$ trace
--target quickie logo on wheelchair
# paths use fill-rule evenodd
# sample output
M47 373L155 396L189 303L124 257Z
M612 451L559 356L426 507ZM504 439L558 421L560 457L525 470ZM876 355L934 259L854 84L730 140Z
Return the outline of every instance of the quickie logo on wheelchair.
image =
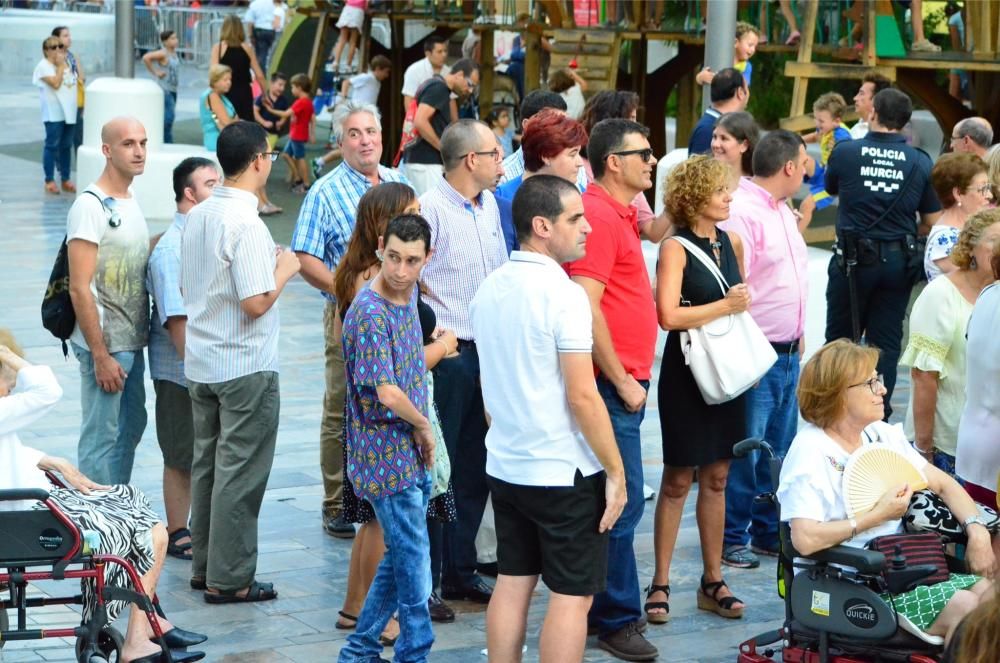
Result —
M844 603L844 614L847 620L852 624L860 628L870 629L875 627L878 623L878 617L874 607L869 603L861 599L852 599Z
M44 550L52 551L57 549L62 545L64 538L56 529L48 528L41 532L38 538L39 544Z

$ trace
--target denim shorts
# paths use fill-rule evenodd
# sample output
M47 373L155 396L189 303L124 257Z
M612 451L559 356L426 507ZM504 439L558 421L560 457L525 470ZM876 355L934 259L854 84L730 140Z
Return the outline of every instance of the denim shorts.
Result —
M305 141L298 141L289 139L283 151L294 159L305 159Z

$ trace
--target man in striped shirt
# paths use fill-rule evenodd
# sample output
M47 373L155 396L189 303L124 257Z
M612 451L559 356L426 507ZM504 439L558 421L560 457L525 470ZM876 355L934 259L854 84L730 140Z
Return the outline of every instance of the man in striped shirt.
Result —
M341 339L333 333L337 310L333 292L333 273L346 248L354 228L357 205L362 195L371 187L383 182L408 182L399 172L379 165L382 154L382 137L379 110L373 105L348 101L338 106L332 117L332 131L343 157L342 163L314 184L304 200L291 241L291 248L300 257L302 277L327 298L324 314L326 387L320 433L320 462L324 484L322 520L326 532L338 538L352 538L355 533L353 525L344 521L341 514L343 482L343 426L346 386L346 378Z
M277 299L287 282L299 271L299 260L293 252L276 247L257 211L256 191L265 185L276 153L268 151L266 131L256 123L240 121L223 128L218 140L217 157L224 174L224 184L215 187L210 198L191 209L182 235L181 258L181 287L188 316L185 343L185 375L190 385L195 435L192 475L193 587L204 586L206 603L224 603L271 600L278 595L271 584L255 581L257 554L257 521L274 454L280 407L277 352L279 325Z
M447 128L441 138L441 153L446 174L436 187L420 197L422 214L431 226L435 255L423 271L422 282L427 291L426 300L436 313L439 326L454 330L459 339L459 357L442 360L435 369L435 398L452 467L452 478L459 521L445 526L443 560L432 545L432 572L435 588L440 578L443 597L487 603L493 591L476 573L476 537L488 495L485 476L485 437L487 428L479 379L479 362L468 308L480 284L492 271L505 263L508 256L497 203L490 189L495 184L502 151L493 132L481 121L462 119Z

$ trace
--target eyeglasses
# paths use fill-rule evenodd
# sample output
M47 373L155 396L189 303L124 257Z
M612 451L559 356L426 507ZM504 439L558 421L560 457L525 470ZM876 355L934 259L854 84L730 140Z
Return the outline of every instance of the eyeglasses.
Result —
M618 156L639 155L643 163L647 163L653 158L653 150L650 148L644 148L610 153L607 157L614 156Z
M475 151L468 153L471 154L485 156L492 156L494 162L498 162L501 160L500 155L500 151L497 149L489 151Z
M860 386L867 385L873 395L878 395L880 388L885 388L884 375L880 374L863 382L851 385L848 388L852 388Z
M266 152L262 152L257 155L267 159L272 162L276 161L281 153L277 151L270 151Z
M967 191L970 193L979 193L979 194L987 197L992 195L992 190L991 185L987 183L979 187L971 188Z

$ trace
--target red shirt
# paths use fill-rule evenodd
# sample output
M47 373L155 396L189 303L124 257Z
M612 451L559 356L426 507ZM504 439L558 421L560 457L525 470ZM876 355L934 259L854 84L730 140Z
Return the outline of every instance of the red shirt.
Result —
M649 380L654 357L658 323L652 290L642 250L637 221L637 209L631 205L626 206L613 199L600 184L592 182L582 196L586 219L593 228L586 241L586 256L565 266L571 276L582 276L594 279L604 284L605 288L601 301L601 309L607 323L615 351L625 370L637 380Z
M289 133L290 140L305 142L309 142L309 135L310 123L314 113L314 108L311 100L307 97L300 97L295 100L291 107L293 113Z

